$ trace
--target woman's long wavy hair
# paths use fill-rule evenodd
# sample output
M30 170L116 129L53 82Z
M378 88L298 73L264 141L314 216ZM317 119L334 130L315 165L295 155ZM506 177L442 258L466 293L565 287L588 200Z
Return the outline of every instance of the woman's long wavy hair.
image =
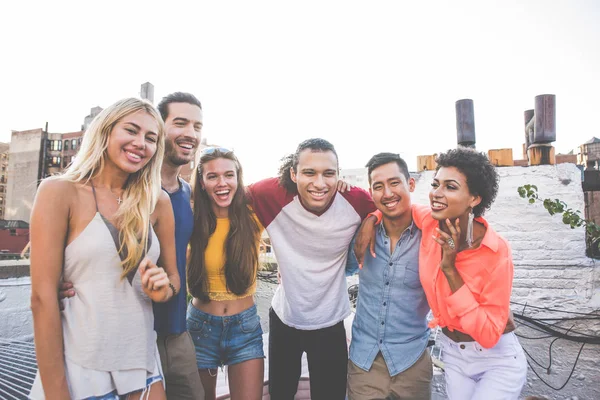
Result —
M204 166L207 162L220 158L234 161L236 169L238 186L228 210L228 216L230 223L230 228L225 244L225 263L223 270L226 281L227 290L237 295L243 295L256 282L256 273L259 263L259 246L261 231L246 197L242 174L242 167L233 152L219 149L215 149L209 154L201 154L195 178L193 193L194 211L194 226L191 242L190 256L187 267L188 289L191 295L205 302L209 302L208 291L208 282L205 261L205 253L209 239L216 230L216 217L212 207L211 200L202 185L203 179Z
M123 194L123 201L115 215L119 232L120 247L119 252L127 255L122 262L123 271L122 278L137 267L147 246L150 218L161 192L161 179L160 172L162 164L165 144L164 124L157 110L148 101L134 98L126 98L111 105L96 116L85 133L78 153L74 160L63 174L54 179L63 179L71 182L87 184L90 180L101 174L106 164L107 150L110 135L114 127L122 118L139 111L144 111L154 118L158 125L158 133L157 150L148 163L141 169L128 177Z

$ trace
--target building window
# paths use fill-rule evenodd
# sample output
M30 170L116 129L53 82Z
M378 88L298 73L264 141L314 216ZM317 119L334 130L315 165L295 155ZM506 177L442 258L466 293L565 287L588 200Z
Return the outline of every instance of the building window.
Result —
M61 151L62 149L62 140L51 140L49 141L50 149L53 151Z
M50 166L56 166L60 167L61 165L61 157L59 156L53 156L50 160Z
M72 139L71 144L73 145L71 146L73 151L74 150L77 148L77 139Z
M65 140L64 143L64 149L65 151L69 150L69 140Z

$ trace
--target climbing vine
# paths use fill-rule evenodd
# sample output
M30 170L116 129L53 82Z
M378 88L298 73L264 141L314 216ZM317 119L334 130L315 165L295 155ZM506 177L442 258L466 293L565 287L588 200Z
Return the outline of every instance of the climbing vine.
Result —
M588 243L595 247L595 252L600 251L600 226L593 222L585 219L581 217L581 211L569 208L567 204L559 199L541 199L538 194L538 189L536 185L527 184L517 188L518 192L521 198L526 198L531 205L537 202L541 202L550 215L561 214L563 223L570 226L573 229L584 226L586 230Z

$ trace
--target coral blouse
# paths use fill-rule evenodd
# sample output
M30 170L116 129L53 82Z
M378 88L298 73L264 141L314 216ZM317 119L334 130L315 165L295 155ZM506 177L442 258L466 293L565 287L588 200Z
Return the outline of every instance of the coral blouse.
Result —
M458 253L455 262L456 268L465 284L453 293L441 268L442 250L432 237L440 222L432 218L430 206L413 206L413 218L415 223L422 231L422 239L420 247L419 266L420 279L434 317L429 327L441 326L446 327L452 331L458 330L469 335L483 347L490 348L496 345L504 331L509 317L509 307L514 270L509 243L494 231L483 217L474 219L486 226L486 232L480 246L474 249L464 250Z

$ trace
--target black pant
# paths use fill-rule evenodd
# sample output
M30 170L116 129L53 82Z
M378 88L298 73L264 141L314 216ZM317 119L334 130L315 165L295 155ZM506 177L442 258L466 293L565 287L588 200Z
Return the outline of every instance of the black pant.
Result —
M307 353L308 366L309 370L311 399L316 400L344 400L346 393L348 354L345 328L342 321L331 327L315 330L301 330L290 327L283 323L272 309L269 311L269 392L272 400L293 400L296 393L301 372L301 359L303 352Z

